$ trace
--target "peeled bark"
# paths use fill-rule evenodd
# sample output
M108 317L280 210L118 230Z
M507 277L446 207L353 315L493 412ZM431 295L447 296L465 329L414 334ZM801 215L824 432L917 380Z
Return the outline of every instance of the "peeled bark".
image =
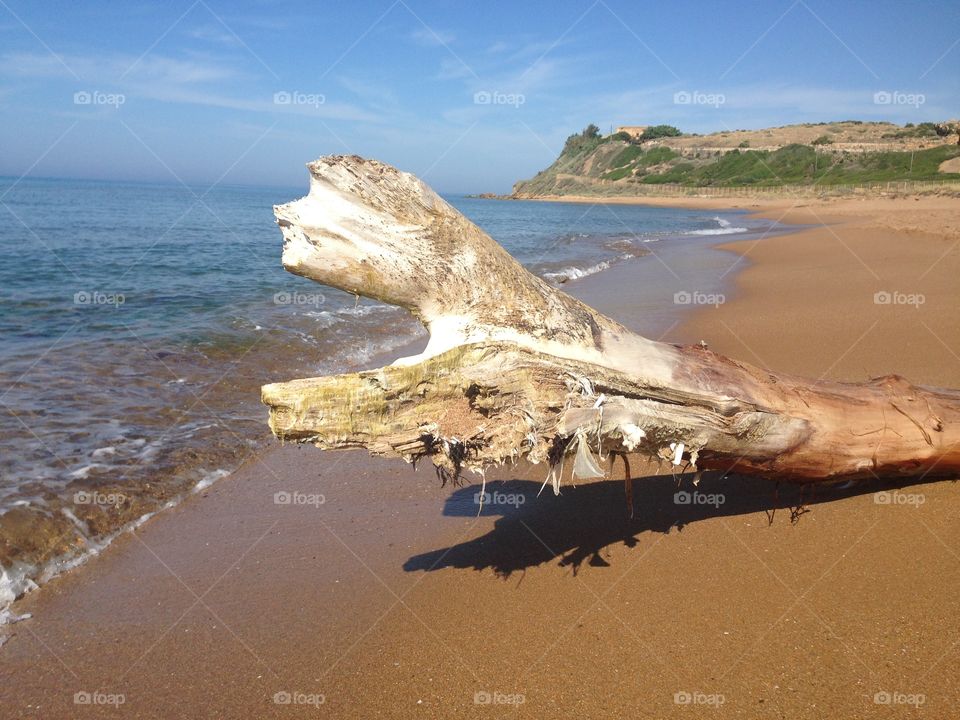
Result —
M529 273L493 240L413 176L377 161L332 155L309 164L311 184L308 196L274 209L284 238L283 265L291 272L347 291L407 308L425 325L431 335L424 353L376 370L271 384L262 388L262 401L270 407L270 426L279 439L311 442L324 449L366 447L370 452L413 460L428 455L446 477L523 457L555 467L570 455L577 477L597 476L593 452L640 452L689 467L762 475L776 480L813 481L955 473L960 469L960 391L916 386L895 375L860 383L813 382L740 363L697 346L679 347L645 339Z

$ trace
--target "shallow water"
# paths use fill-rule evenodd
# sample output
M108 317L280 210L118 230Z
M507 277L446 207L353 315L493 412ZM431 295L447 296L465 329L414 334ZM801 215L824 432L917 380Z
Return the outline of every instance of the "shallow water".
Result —
M218 187L208 192L169 185L52 180L0 180L1 211L8 217L0 226L0 407L9 417L0 430L0 605L85 554L98 551L117 531L225 475L270 442L258 386L290 377L360 369L376 355L421 337L424 331L400 309L362 300L285 273L280 264L281 237L273 222L272 205L303 195L303 189ZM450 196L449 200L535 272L556 283L584 277L660 246L701 253L707 235L760 231L767 226L737 214L660 208L489 200Z

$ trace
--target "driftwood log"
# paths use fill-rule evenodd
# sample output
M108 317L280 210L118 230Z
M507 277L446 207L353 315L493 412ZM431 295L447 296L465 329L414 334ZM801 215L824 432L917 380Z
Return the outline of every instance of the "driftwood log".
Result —
M376 370L265 385L261 397L270 410L270 428L280 439L312 443L323 449L359 448L412 461L429 456L444 479L523 457L548 464L556 490L563 462L571 463L574 477L602 476L596 454L636 452L696 470L714 469L801 482L956 473L960 468L960 391L917 386L894 374L864 383L815 382L758 368L696 346L680 347L643 338L531 274L494 241L417 178L378 161L334 155L308 164L312 180L307 197L274 208L284 239L282 262L288 271L343 290L406 308L422 322L431 336L424 352Z

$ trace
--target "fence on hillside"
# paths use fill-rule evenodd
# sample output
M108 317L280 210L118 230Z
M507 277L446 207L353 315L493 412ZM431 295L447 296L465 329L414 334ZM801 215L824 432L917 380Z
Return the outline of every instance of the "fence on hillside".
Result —
M828 195L883 194L911 194L944 190L960 191L960 180L935 180L931 181L899 181L847 184L806 185L802 184L766 186L712 187L695 187L676 184L631 184L628 195L647 196L741 197L770 196L787 196L810 197ZM600 186L607 184L601 181Z

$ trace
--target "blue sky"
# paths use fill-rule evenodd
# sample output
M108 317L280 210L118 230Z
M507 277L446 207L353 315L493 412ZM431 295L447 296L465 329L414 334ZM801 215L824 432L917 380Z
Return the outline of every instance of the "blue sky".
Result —
M745 2L453 2L414 0L347 2L185 0L150 3L0 0L0 175L165 181L204 185L229 183L306 186L305 162L320 155L346 152L375 157L416 173L444 192L507 191L515 180L528 177L551 163L568 135L592 121L606 132L612 125L669 123L693 132L845 119L914 122L960 116L960 3L797 0Z

